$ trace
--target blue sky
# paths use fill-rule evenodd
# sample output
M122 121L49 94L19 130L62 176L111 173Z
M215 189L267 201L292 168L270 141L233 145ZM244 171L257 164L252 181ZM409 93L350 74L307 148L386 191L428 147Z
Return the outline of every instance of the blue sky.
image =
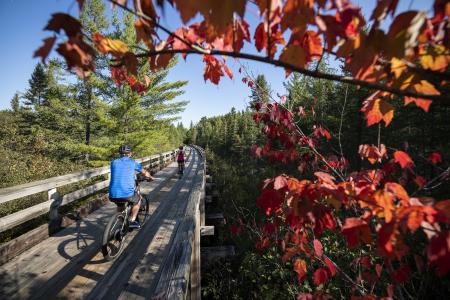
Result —
M9 108L11 99L16 91L22 92L28 87L28 80L38 60L32 58L33 52L41 45L42 39L51 35L43 30L51 14L55 12L69 12L73 15L77 16L76 0L0 0L0 67L0 109ZM173 68L169 75L168 80L188 80L189 84L185 87L186 92L180 99L190 101L185 111L181 115L181 119L186 126L192 121L196 122L203 116L212 116L226 113L233 107L243 110L247 104L250 91L241 81L242 75L238 73L239 63L229 58L228 63L235 76L231 81L228 77L222 79L218 86L203 80L203 64L200 56L188 56L186 63L181 58L178 65ZM264 74L275 92L283 94L284 90L282 84L285 78L283 69L259 63L240 61L247 65L254 74ZM411 5L411 9L430 9L433 1L427 0L401 0L398 11L403 11ZM180 23L172 21L178 18L173 9L168 9L162 23L175 30ZM354 0L353 2L362 6L366 18L374 7L375 0ZM247 11L251 27L250 31L252 36L257 23L256 8ZM254 46L247 45L244 51L255 53Z

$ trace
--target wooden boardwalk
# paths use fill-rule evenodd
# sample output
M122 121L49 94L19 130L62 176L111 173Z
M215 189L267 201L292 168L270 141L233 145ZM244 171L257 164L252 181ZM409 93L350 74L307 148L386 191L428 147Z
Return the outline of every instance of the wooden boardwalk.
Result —
M171 258L177 231L184 223L192 188L198 181L197 174L202 171L201 156L193 150L191 157L187 164L184 176L178 179L176 162L171 164L156 175L157 180L149 183L142 183L141 188L142 193L150 198L150 217L141 229L128 235L123 253L115 261L105 261L99 249L104 227L117 208L111 202L74 224L43 241L0 267L0 299L150 299L162 296L160 289L164 275L164 266Z

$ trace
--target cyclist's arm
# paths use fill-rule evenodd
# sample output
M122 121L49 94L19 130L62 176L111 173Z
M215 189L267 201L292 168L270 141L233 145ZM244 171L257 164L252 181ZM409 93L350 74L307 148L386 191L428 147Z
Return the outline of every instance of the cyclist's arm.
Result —
M151 176L150 172L145 169L142 169L141 172L144 176L152 180L155 180L155 178Z

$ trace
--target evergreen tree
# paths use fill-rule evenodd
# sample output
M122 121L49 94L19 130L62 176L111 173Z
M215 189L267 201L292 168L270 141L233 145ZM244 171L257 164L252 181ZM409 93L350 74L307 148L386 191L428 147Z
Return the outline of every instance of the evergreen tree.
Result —
M262 74L261 74L257 76L253 86L251 89L251 94L250 96L251 100L249 104L250 108L254 108L256 103L260 102L261 103L268 103L270 100L270 94L271 92L270 87L266 80L264 75Z
M10 105L11 103L11 108L13 112L18 112L20 108L20 99L19 94L17 91L11 100Z
M24 104L35 108L46 104L46 94L48 87L48 81L43 65L40 63L38 63L35 68L33 72L29 81L29 87L23 96L27 100Z

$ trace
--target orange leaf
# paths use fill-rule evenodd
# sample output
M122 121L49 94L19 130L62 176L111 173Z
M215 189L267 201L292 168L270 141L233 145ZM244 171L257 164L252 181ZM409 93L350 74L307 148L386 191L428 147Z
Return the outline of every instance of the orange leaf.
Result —
M299 283L300 282L302 282L306 275L307 267L306 263L304 260L300 259L296 259L294 263L294 270L297 274Z
M140 18L138 19L137 19L135 23L136 37L136 41L138 42L142 40L147 46L151 51L154 47L152 36L155 32L153 28L146 20Z
M414 88L416 91L416 92L428 95L439 95L440 93L432 84L425 80L420 80L418 83L414 84Z
M294 45L288 45L288 46L284 48L282 53L281 54L279 59L284 62L292 65L299 68L303 68L305 67L306 57L306 53L304 49L300 46Z
M395 152L394 153L394 158L395 162L399 163L402 169L403 168L412 167L414 164L413 160L412 160L408 154L402 151L397 151Z
M380 92L376 92L370 96L365 100L361 111L365 113L366 118L367 122L367 127L380 122L384 120L385 126L388 126L392 120L394 115L394 107L388 102L382 98L378 96Z
M50 37L43 40L44 41L44 45L42 46L34 52L34 56L32 57L41 57L42 63L45 63L45 61L55 42L56 38L57 37Z
M111 53L114 57L119 58L121 58L124 54L128 52L129 50L126 44L123 42L119 40L115 40L105 37L101 34L97 32L92 35L92 38L97 49L102 53Z
M409 205L409 196L405 189L400 184L393 182L389 182L384 185L385 190L393 194L402 204L402 205L407 206Z
M450 60L450 55L449 51L445 46L441 45L436 45L436 46L428 48L426 52L420 54L420 63L424 69L429 69L434 71L438 71L445 70Z
M421 98L417 98L405 96L404 99L404 104L405 106L413 102L417 105L416 106L421 108L422 109L426 112L430 111L429 110L430 105L432 104L432 100L423 99Z
M379 190L374 193L372 197L375 202L379 207L379 208L374 209L376 210L379 217L383 214L385 218L385 220L388 224L392 219L393 215L393 211L395 210L393 199L390 194L382 190Z

